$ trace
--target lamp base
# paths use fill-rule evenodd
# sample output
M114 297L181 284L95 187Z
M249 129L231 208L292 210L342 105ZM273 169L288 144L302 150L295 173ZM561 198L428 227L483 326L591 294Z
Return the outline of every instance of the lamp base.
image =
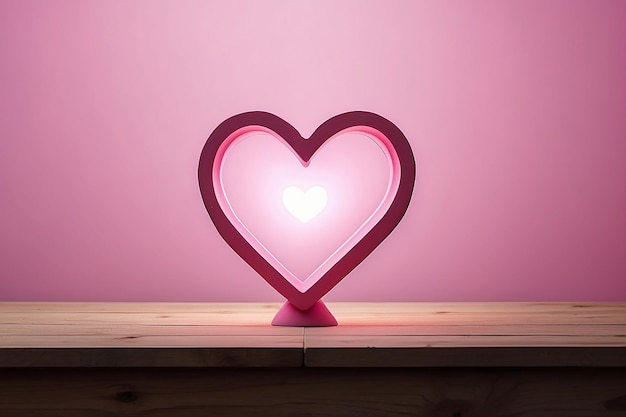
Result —
M322 301L317 301L313 306L306 310L300 310L288 301L279 309L271 323L274 326L307 327L323 327L336 326L338 322Z

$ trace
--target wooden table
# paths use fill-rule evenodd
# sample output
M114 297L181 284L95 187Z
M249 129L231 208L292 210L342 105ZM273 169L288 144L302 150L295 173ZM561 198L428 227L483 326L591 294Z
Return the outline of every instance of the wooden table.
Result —
M567 417L626 416L626 303L328 303L341 325L331 328L287 328L268 325L280 304L209 303L205 304L139 303L0 303L0 417L87 416L316 416Z

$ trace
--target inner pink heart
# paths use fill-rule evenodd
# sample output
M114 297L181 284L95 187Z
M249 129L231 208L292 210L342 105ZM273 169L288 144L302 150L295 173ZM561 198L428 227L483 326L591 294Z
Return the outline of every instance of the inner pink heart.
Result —
M379 219L386 208L384 202L392 184L390 160L375 139L363 132L350 132L336 135L325 143L314 155L305 167L289 147L270 133L263 131L250 131L235 139L224 154L221 166L221 183L228 206L222 209L232 211L233 223L241 235L248 235L264 258L284 274L285 279L304 293L330 268L333 253L343 256L374 224L367 219ZM290 213L282 200L284 190L293 186L304 191L316 186L321 187L326 191L326 207L316 216L304 224Z
M201 153L198 170L199 184L205 206L218 231L231 247L294 307L302 311L309 311L329 291L376 248L395 227L406 212L412 193L415 177L415 162L410 145L400 130L387 119L370 112L348 112L327 120L306 140L292 126L278 117L266 112L250 112L234 116L224 121L212 132ZM292 186L304 191L313 187L322 187L328 192L328 204L315 219L307 223L298 223L280 202L285 188Z

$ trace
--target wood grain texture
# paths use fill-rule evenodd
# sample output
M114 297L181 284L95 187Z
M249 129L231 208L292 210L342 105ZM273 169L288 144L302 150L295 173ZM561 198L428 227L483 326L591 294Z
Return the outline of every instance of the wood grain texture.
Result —
M0 367L265 367L301 367L303 362L303 328L270 327L269 323L279 304L229 304L125 303L0 303Z
M269 324L280 304L54 303L0 303L0 417L221 416L344 416L513 417L626 417L626 303L327 303L341 325L330 328L299 328L273 327Z
M278 417L286 416L433 417L626 417L626 383L623 370L607 369L469 369L333 368L319 369L297 368L255 369L249 368L177 369L114 369L86 369L44 370L40 369L8 370L0 374L0 415L15 417L110 417L114 416L155 417L235 416Z
M0 303L0 367L151 367L275 366L358 367L533 366L626 367L626 303L328 303L340 323L338 327L320 328L273 327L269 323L281 304L275 303Z
M626 303L392 303L386 304L342 303L331 307L342 326L334 328L305 328L305 365L309 367L457 367L626 367Z
M302 349L287 348L234 348L230 347L202 348L93 348L34 348L24 349L20 348L0 350L0 370L10 368L66 368L71 367L84 368L117 367L133 368L202 367L302 367L304 361Z

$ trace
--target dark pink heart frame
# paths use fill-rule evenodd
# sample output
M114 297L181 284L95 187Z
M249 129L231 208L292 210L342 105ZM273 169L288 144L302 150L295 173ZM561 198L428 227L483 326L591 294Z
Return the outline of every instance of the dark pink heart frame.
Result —
M233 116L221 123L210 135L201 153L198 171L199 186L204 203L209 215L221 236L232 248L243 259L275 289L299 310L308 310L369 255L391 232L397 225L405 214L413 192L416 172L415 159L409 143L403 133L390 121L374 113L359 111L348 112L331 118L318 127L309 139L303 138L294 127L279 117L267 112L254 111ZM255 130L269 131L284 141L300 159L303 165L307 166L316 151L329 139L345 131L362 131L375 134L397 156L393 162L395 171L400 173L396 192L386 212L374 226L326 272L304 292L300 291L254 248L232 223L221 205L215 185L219 173L214 168L220 164L224 149L222 145L245 132Z

